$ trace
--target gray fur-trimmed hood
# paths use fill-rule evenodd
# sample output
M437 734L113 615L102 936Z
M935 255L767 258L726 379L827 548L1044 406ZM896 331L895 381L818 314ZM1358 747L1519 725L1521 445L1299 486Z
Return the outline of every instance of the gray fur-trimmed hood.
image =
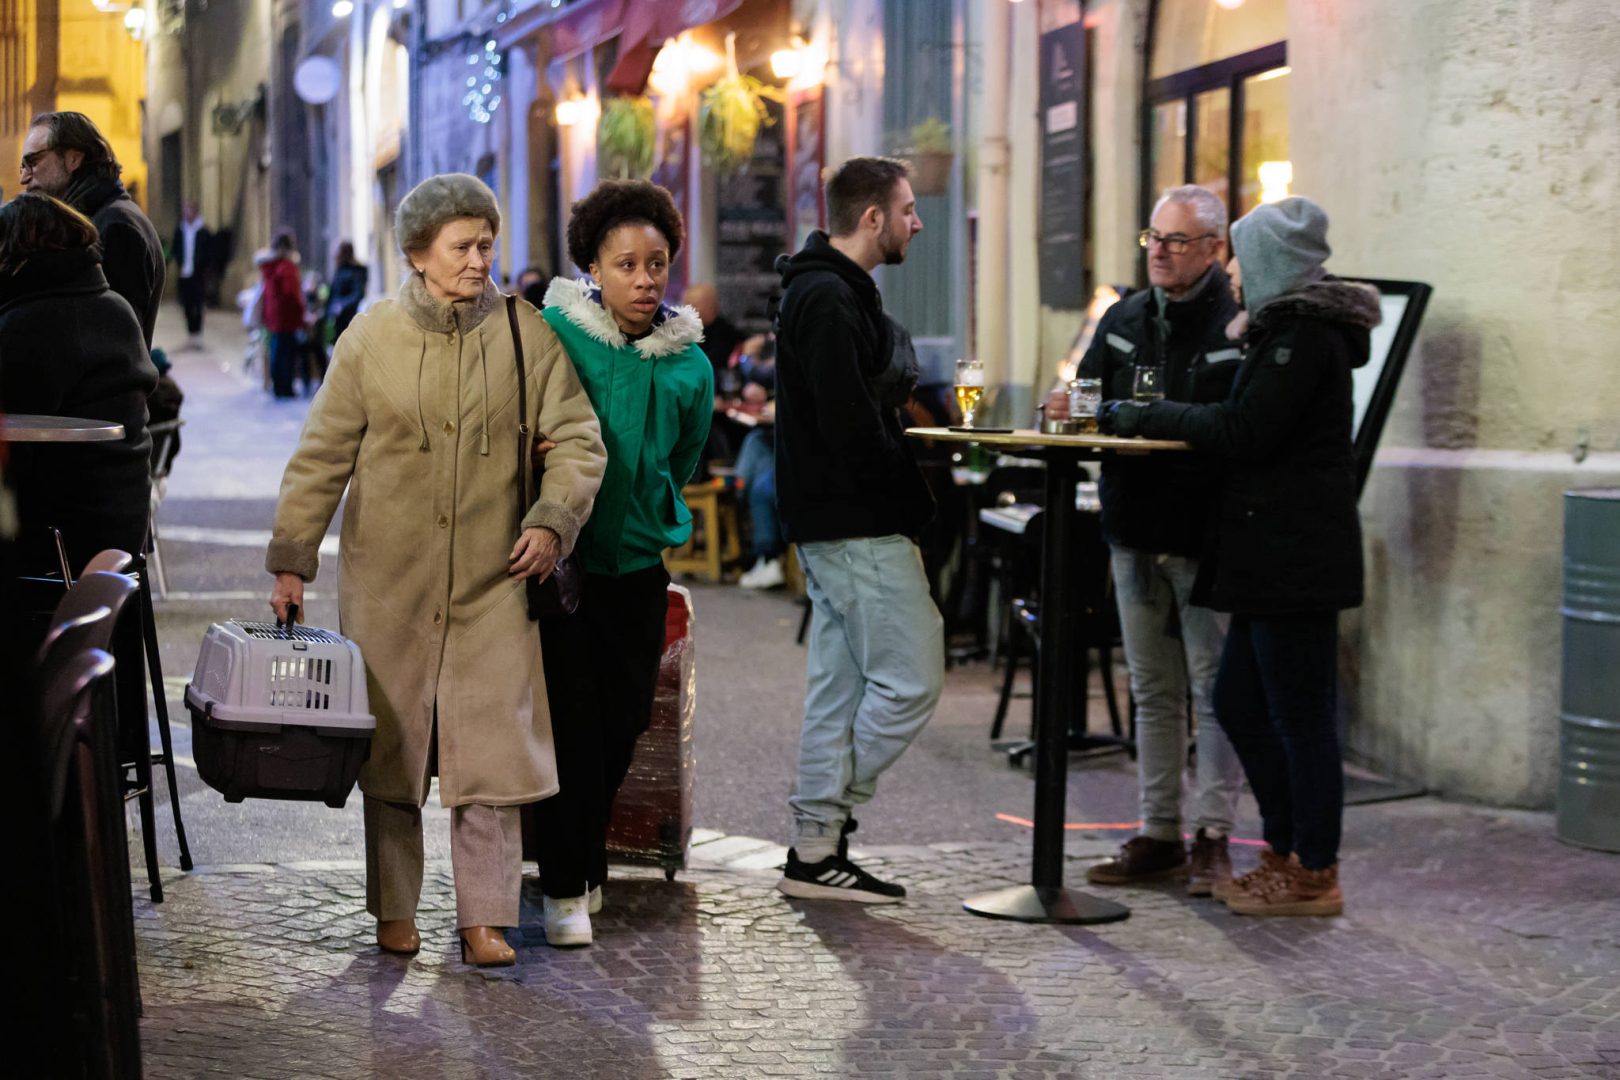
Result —
M631 343L600 301L600 291L586 279L575 280L559 276L550 283L544 298L544 306L558 308L568 320L592 338L619 350L632 345L647 360L678 354L688 346L703 341L702 321L693 307L684 305L677 307L661 304L650 334Z
M1255 327L1267 326L1281 315L1303 315L1346 324L1369 330L1382 322L1381 295L1372 285L1329 277L1276 298L1255 313L1253 323Z

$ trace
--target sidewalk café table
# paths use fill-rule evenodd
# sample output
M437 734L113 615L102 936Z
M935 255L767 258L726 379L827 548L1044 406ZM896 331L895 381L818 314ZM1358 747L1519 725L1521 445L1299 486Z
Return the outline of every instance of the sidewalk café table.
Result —
M1080 462L1111 454L1132 455L1190 450L1185 442L1096 435L1057 435L1028 430L1002 432L939 428L910 428L908 436L945 442L977 443L994 448L1018 448L1020 453L1045 459L1047 471L1041 583L1043 646L1039 653L1033 860L1031 883L965 899L964 908L982 916L1038 923L1089 924L1117 921L1130 915L1126 906L1063 887L1064 827L1069 746L1065 709L1073 694L1075 615L1063 601L1069 594L1070 565L1062 554L1071 548L1077 519L1077 487L1082 474Z
M117 441L124 438L125 430L122 425L101 420L46 415L8 414L0 418L0 434L6 442L55 443Z

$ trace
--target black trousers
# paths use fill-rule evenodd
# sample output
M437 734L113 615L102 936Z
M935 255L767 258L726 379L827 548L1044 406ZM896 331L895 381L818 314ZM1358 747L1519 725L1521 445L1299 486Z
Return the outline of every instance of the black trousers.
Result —
M188 334L194 335L202 333L203 315L205 293L203 276L199 275L179 278L178 293L185 315Z
M1240 760L1262 816L1264 840L1279 855L1297 853L1303 867L1316 871L1336 863L1341 833L1343 801L1343 772L1336 726L1336 655L1337 611L1275 617L1233 615L1213 693L1215 711Z
M577 897L607 880L606 837L614 800L629 770L637 738L648 728L666 632L669 574L659 565L620 576L586 574L579 607L571 617L539 622L560 791L535 806L543 894L556 898Z

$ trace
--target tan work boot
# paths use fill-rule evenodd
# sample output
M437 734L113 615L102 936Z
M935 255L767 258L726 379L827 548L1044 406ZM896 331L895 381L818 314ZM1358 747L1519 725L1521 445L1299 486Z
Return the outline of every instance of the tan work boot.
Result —
M1336 864L1321 870L1305 870L1294 853L1279 873L1261 880L1252 888L1233 890L1227 902L1233 913L1258 916L1334 916L1343 913L1343 904Z
M1237 878L1213 882L1211 895L1218 900L1229 902L1232 896L1240 892L1254 890L1264 880L1282 873L1286 868L1288 861L1287 857L1279 856L1268 847L1262 850L1260 864L1253 870Z
M462 961L480 967L511 966L515 961L515 952L507 943L500 929L488 926L465 927L459 931Z
M1228 837L1210 837L1202 827L1195 834L1191 849L1188 876L1187 895L1192 897L1211 896L1219 883L1232 881L1232 873Z
M388 952L403 955L415 955L420 949L420 936L412 918L401 920L384 920L377 923L376 939L379 947Z
M1126 842L1117 857L1087 869L1086 880L1093 884L1126 885L1152 882L1183 875L1188 858L1182 841L1162 841L1140 834Z

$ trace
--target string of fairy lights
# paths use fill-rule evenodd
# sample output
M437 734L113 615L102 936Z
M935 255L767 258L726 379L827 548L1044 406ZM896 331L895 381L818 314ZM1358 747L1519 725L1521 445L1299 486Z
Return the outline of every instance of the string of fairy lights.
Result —
M461 103L468 108L470 119L481 124L488 124L502 103L502 96L500 91L504 70L504 55L499 51L497 41L490 39L484 42L482 49L471 52L467 57L468 73L465 80L466 91ZM497 25L503 24L516 14L518 3L514 0L504 9L496 14L495 21ZM553 8L561 7L564 0L541 0Z

